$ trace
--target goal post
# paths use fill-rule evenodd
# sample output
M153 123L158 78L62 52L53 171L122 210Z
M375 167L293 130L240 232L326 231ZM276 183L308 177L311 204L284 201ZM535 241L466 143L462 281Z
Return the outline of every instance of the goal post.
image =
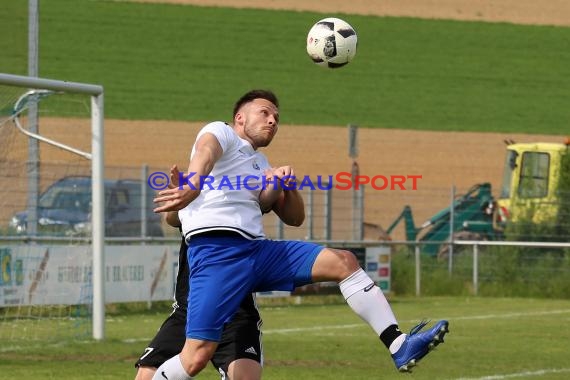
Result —
M91 149L92 197L91 201L92 207L92 226L91 233L93 258L92 269L92 335L95 340L103 340L105 333L105 296L104 292L105 286L104 240L105 236L104 193L104 96L103 87L99 85L73 82L0 73L0 85L5 85L33 89L38 89L86 95L91 96Z

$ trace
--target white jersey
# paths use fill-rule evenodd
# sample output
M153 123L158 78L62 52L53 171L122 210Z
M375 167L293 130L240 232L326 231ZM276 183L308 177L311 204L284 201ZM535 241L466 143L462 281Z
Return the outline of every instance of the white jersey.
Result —
M253 149L249 142L239 137L232 127L223 122L212 122L201 129L197 136L197 139L207 132L214 135L222 147L223 153L202 185L200 195L187 206L178 213L185 237L204 232L215 230L229 230L238 232L247 238L252 239L264 238L262 215L259 203L259 195L264 185L263 179L265 170L271 168L265 155ZM192 149L191 158L195 153L195 144ZM192 173L184 173L185 178Z

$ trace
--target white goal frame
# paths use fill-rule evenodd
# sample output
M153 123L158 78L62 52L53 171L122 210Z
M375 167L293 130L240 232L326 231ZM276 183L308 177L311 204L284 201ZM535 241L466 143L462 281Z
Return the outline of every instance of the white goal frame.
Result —
M91 84L64 81L0 73L0 84L33 89L41 89L82 94L91 96L91 159L92 181L92 248L93 252L92 275L93 294L92 301L92 308L93 312L92 319L92 335L95 340L103 340L105 333L104 325L105 317L105 284L104 241L105 237L104 192L104 116L103 108L104 102L104 91L102 86Z

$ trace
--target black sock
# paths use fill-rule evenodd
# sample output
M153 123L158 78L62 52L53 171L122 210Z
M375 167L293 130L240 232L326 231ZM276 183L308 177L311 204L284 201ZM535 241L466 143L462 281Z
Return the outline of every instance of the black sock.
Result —
M402 335L402 332L399 330L398 325L393 324L395 325L391 325L383 331L380 335L380 339L386 347L387 348L389 348L392 343L398 336Z

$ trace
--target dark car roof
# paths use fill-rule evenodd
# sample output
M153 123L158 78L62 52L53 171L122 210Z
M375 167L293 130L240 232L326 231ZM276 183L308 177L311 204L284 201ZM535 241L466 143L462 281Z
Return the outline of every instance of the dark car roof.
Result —
M92 179L91 177L87 176L66 176L54 182L50 187L55 185L58 184L76 185L80 185L84 186L91 185ZM116 183L118 181L114 180L107 180L107 179L103 181L105 185L112 185Z

